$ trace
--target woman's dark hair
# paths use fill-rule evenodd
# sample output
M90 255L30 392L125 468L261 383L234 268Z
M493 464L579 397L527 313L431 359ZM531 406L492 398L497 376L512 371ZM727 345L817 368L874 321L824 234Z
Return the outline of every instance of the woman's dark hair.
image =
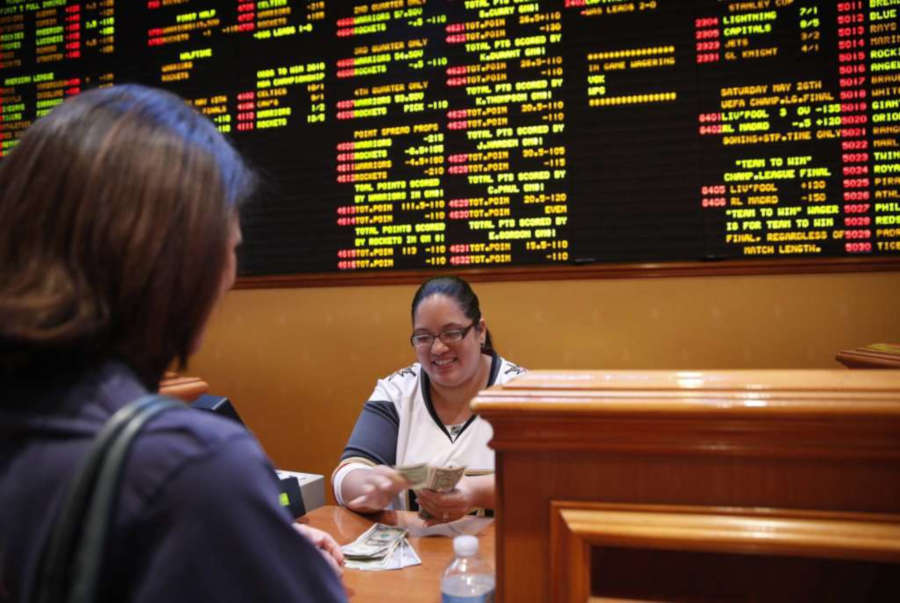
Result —
M4 371L49 371L75 363L80 367L111 358L124 359L148 386L154 386L168 365L177 358L182 367L220 292L227 259L231 223L240 204L254 192L255 175L211 123L173 94L135 84L87 91L66 101L30 127L0 167L0 367Z
M461 278L453 276L444 276L430 278L422 284L416 292L412 301L411 314L414 322L415 314L420 303L425 299L436 294L440 294L455 300L459 305L464 315L475 323L479 322L482 317L478 298L468 283ZM495 353L489 329L485 331L485 342L481 349L486 353Z

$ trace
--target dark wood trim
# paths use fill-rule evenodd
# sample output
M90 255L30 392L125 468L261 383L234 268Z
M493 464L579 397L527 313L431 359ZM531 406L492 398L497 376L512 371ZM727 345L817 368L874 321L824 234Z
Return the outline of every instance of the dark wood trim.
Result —
M590 571L591 559L591 544L589 535L574 529L567 520L565 512L572 508L578 509L577 503L550 501L550 532L549 536L551 589L551 600L562 603L581 602L587 601L590 595L591 579Z
M506 527L504 519L504 513L498 511L505 507L502 497L505 490L503 472L495 472L495 513L494 522L497 535L503 532ZM514 572L514 569L504 567L507 556L504 539L498 538L495 541L495 556L493 560L495 569L495 575L501 577L506 575L502 572ZM495 579L495 602L499 603L506 600L504 591L506 587L504 579ZM504 454L501 450L495 453L495 467L499 466ZM509 504L516 504L513 500Z
M900 271L900 257L870 258L815 258L764 260L735 260L699 262L623 263L595 263L579 266L565 265L543 266L512 266L489 269L485 268L458 268L446 267L439 270L402 270L329 273L308 273L238 277L235 287L239 289L389 285L418 284L430 276L450 272L461 276L472 282L644 278L802 274Z

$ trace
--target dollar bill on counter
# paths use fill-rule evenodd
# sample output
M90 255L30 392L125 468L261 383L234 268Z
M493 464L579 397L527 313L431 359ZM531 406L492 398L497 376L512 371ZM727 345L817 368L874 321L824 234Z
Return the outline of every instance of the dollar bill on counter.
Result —
M425 463L414 464L414 465L398 466L394 467L410 484L409 488L414 490L419 489L429 489L441 492L449 492L454 488L461 478L465 470L464 466L435 467Z
M352 542L340 548L347 560L358 559L368 560L376 558L380 559L388 555L405 538L407 531L402 528L376 523Z
M360 559L345 559L345 568L367 571L381 571L397 569L401 569L405 567L421 564L421 560L415 550L405 537L390 552L383 557L378 558Z

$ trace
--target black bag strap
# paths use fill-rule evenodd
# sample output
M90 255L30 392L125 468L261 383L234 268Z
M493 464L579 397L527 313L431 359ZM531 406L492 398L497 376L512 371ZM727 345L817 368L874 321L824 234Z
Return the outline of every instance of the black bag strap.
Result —
M146 422L160 412L174 408L185 408L184 403L159 395L147 395L136 400L116 412L106 423L95 438L75 477L69 483L61 507L34 574L36 578L31 599L32 603L90 603L94 601L108 532L112 520L123 467L133 441Z

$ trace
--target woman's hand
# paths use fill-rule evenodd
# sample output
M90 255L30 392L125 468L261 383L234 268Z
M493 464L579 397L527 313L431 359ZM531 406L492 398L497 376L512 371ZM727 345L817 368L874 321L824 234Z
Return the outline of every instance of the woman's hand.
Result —
M408 487L409 483L400 473L390 467L383 465L379 465L368 469L357 469L346 476L352 479L354 490L361 493L355 498L346 503L348 508L358 512L365 513L377 512L385 508L397 494Z
M330 534L321 530L299 523L292 523L293 526L299 534L308 539L320 552L339 577L343 574L344 557L340 547Z
M448 492L441 492L424 489L416 492L418 505L432 516L426 521L426 525L432 525L456 520L466 515L478 506L477 502L476 493L472 479L467 477L462 477L454 489Z

